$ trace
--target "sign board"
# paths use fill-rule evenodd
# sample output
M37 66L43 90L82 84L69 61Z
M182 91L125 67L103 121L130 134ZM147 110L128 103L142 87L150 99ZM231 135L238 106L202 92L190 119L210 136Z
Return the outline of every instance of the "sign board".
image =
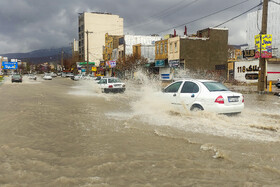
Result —
M155 65L155 67L165 67L165 60L156 60Z
M79 62L79 65L87 65L87 62ZM89 65L95 65L95 62L88 62Z
M107 61L106 63L106 67L112 68L116 67L116 61Z
M272 35L256 35L255 38L255 47L256 49L255 58L272 58Z
M244 50L243 53L243 58L246 58L255 57L255 50Z
M179 60L171 60L168 62L170 67L179 67L180 64Z
M7 70L8 69L17 69L18 67L18 63L16 62L4 62L3 60L2 65L2 67L0 68L5 69Z

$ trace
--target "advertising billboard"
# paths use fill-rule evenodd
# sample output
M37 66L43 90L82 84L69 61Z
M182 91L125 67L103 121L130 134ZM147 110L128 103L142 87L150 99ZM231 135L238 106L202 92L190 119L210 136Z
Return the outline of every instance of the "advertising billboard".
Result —
M255 38L255 47L256 49L255 58L272 58L272 35L256 35Z
M2 69L6 70L13 69L17 69L18 67L18 63L16 62L7 62L3 61L2 64Z

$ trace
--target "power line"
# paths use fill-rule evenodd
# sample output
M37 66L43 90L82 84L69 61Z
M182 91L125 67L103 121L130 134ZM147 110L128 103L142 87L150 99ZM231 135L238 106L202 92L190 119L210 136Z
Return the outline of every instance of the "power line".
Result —
M272 2L278 5L280 5L280 3L276 2L272 0L269 0Z
M170 8L168 8L162 11L158 14L156 14L145 19L147 20L146 22L142 22L142 23L130 26L128 28L138 27L153 23L154 22L159 21L157 20L151 20L151 18L156 18L160 19L161 17L161 19L168 16L173 14L177 12L174 11L177 11L187 7L195 3L200 0L195 0L183 6L180 6L176 8L176 6L180 4L185 1L187 0L182 0L184 1L179 2L177 5ZM172 10L169 10L170 9Z
M156 33L162 33L174 28L176 28L192 23L205 18L211 16L222 12L237 6L246 2L250 0L246 0L244 1L243 1L239 3L235 4L224 9L220 10L217 11L212 13L205 16L203 16L194 20L188 22L183 24L172 27L168 29L163 30L159 32Z
M245 14L258 7L263 4L262 2L260 3L259 4L244 12L226 21L216 26L215 27L215 28L220 26L233 20Z

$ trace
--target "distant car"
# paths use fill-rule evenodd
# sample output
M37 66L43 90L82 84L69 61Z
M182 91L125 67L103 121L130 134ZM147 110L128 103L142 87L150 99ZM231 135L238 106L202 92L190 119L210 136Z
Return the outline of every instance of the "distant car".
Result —
M126 89L125 87L125 83L121 82L121 80L117 78L113 77L105 78L103 77L98 83L98 84L100 87L102 92L107 93L111 93L109 92L116 93L123 93Z
M84 75L80 74L78 74L70 78L73 80L77 81L83 79Z
M47 73L43 76L44 81L45 80L52 80L52 78L51 74Z
M34 74L29 74L28 77L28 79L35 80L37 80L37 76Z
M69 78L74 77L74 74L70 72L67 72L66 75L66 77L71 77Z
M211 80L203 80L183 79L172 83L163 89L163 95L175 106L182 106L187 109L192 111L201 110L224 114L228 114L241 113L244 107L244 98L242 94L230 91L227 87L222 84L222 83Z
M57 77L57 74L53 72L52 72L49 74L53 77Z
M22 83L22 76L19 74L13 74L11 80L12 84L14 82L18 82Z
M276 83L276 87L279 88L280 88L280 77Z

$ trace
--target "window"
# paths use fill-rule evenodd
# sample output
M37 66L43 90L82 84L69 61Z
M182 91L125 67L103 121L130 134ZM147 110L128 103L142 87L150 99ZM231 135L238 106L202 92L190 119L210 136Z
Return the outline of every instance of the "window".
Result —
M160 54L164 53L163 52L163 43L161 43L160 46Z
M203 82L203 83L210 92L221 91L228 91L228 88L223 85L222 83L216 82Z
M199 88L198 85L192 82L185 82L182 88L181 93L197 93L199 92Z
M182 83L181 80L180 82L176 82L169 86L164 90L164 92L169 93L174 93L178 92L179 89Z
M176 41L174 44L174 51L175 53L178 52L177 43Z
M173 43L170 43L169 47L169 51L172 53L173 52L172 47L173 47Z
M165 42L164 49L166 55L167 52L167 42Z
M107 79L101 79L98 84L107 84Z
M156 48L157 46L157 54L159 54L159 44L158 42Z

